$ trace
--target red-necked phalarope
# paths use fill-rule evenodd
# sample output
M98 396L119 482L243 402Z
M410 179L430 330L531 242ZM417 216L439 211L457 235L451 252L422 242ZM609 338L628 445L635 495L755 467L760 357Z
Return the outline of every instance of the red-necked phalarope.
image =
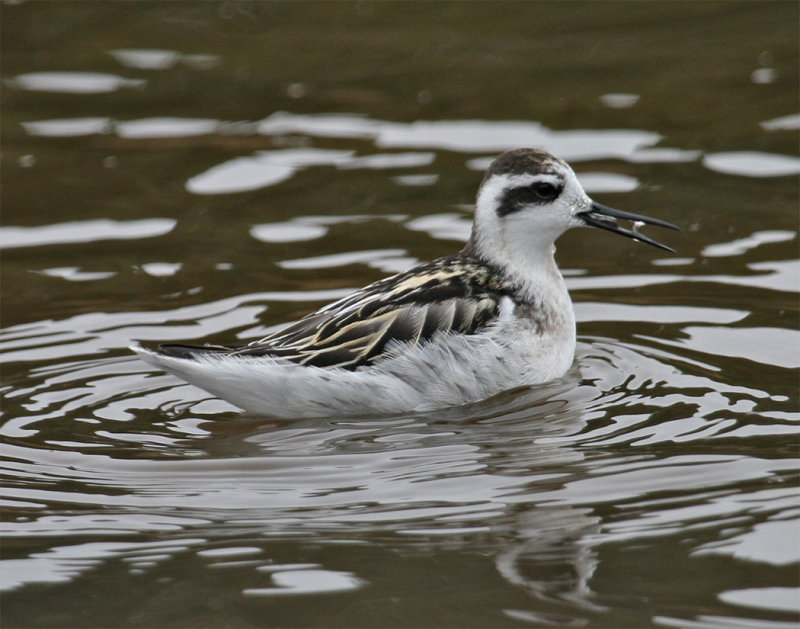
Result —
M554 240L570 227L587 225L604 229L668 250L674 250L635 231L637 222L679 229L670 223L609 208L591 201L567 163L540 150L520 149L505 152L491 164L479 188L471 237L461 252L419 266L367 286L262 339L240 346L161 345L158 351L132 347L144 360L253 413L288 418L389 413L430 409L481 400L508 388L543 383L563 375L573 362L576 339L575 320L571 301L554 258ZM634 231L619 226L615 219L634 220Z

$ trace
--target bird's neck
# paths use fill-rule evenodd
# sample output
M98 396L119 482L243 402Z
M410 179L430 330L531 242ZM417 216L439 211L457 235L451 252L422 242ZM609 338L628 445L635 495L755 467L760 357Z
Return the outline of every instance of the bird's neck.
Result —
M553 244L525 251L508 248L499 251L495 250L488 252L481 250L471 238L462 253L496 269L513 285L521 298L530 303L539 302L543 299L547 301L561 301L569 299L562 277L554 258L555 247Z

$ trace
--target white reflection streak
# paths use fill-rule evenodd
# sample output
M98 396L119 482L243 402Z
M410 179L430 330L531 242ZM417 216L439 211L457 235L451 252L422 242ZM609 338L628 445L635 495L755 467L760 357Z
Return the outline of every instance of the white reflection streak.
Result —
M115 126L116 133L120 138L137 139L176 138L216 134L219 130L220 122L214 119L200 119L169 117L155 117L124 122L117 122Z
M468 153L498 152L523 146L533 146L544 149L570 161L619 158L635 162L675 162L696 160L700 152L654 147L662 138L658 133L629 129L553 131L537 121L439 120L402 123L371 119L355 115L337 114L307 115L277 112L259 123L258 132L263 135L303 134L314 137L370 139L380 148L430 149L458 151Z
M357 589L367 585L365 581L348 572L333 571L321 569L298 569L280 570L280 566L275 566L275 570L271 576L276 587L262 588L249 588L242 591L245 596L277 596L318 594L340 592Z
M589 172L576 173L580 182L584 189L588 193L601 193L630 192L636 190L640 185L639 180L631 176L615 173Z
M378 262L386 258L394 258L403 256L407 253L405 249L381 249L377 250L355 251L344 253L319 256L282 261L276 264L280 267L287 269L316 269L338 267L360 263L371 263Z
M566 483L561 489L539 494L539 500L554 504L583 505L590 506L602 503L616 503L640 499L679 487L684 494L690 491L719 489L734 487L741 482L774 477L777 473L796 469L796 460L772 460L719 455L693 456L669 456L655 464L648 460L601 467L585 478ZM672 534L660 523L655 526L648 526L652 519L661 515L648 512L640 521L619 523L618 535L604 534L604 541Z
M684 323L695 322L707 324L728 324L740 321L749 315L750 311L719 308L714 308L670 305L666 306L648 306L601 302L578 302L574 304L577 320L581 322L594 321L624 321L639 322Z
M796 130L800 129L800 114L792 114L759 123L761 127L768 131L791 130Z
M52 277L58 277L70 281L94 281L113 277L118 274L115 272L93 272L83 271L78 267L56 267L33 272Z
M7 81L14 88L31 91L39 91L59 93L88 94L96 94L113 92L125 87L143 87L147 82L142 79L129 79L115 75L109 74L86 72L37 72L19 75Z
M0 248L9 248L61 244L92 242L104 240L135 239L154 237L169 233L177 223L176 219L159 218L126 221L119 221L107 219L100 219L53 224L32 227L14 226L0 226Z
M13 590L27 584L42 583L61 583L68 582L109 559L122 556L132 552L159 550L169 552L164 558L171 558L173 554L187 550L191 546L204 543L205 539L181 539L177 541L147 542L142 543L128 542L93 542L68 546L59 546L42 553L34 553L31 557L24 559L5 560L1 562L3 568L0 572L0 590L5 591Z
M431 214L413 219L405 223L405 227L411 230L424 232L437 239L464 242L468 239L472 228L472 219L464 215L455 213L443 213L439 214Z
M355 152L309 148L257 152L254 156L236 158L218 165L189 179L186 184L186 188L190 193L207 195L244 192L258 189L279 183L291 177L297 171L308 166L335 165L351 157Z
M765 563L777 566L785 566L800 562L800 546L796 543L800 529L800 519L796 518L773 520L760 523L747 532L728 539L703 545L692 554L697 555L724 555L742 560ZM796 500L794 505L787 505L784 513L788 513L791 508L796 506Z
M732 328L705 326L689 326L682 330L689 337L680 341L674 341L646 336L649 341L673 347L684 347L707 354L739 358L762 364L792 369L800 367L800 332L786 328L746 328L742 327Z
M22 122L21 125L28 135L50 137L77 137L98 134L110 134L113 129L112 119L105 117L83 117L81 118L40 120L36 121Z
M177 62L180 56L178 52L170 50L154 49L115 49L107 52L122 65L130 68L154 70L164 70L173 67Z
M192 69L201 70L210 69L220 63L220 56L211 54L183 54L173 50L155 49L114 49L107 52L125 67L148 70L167 70L180 63Z
M751 588L736 590L731 590L720 593L717 597L722 601L730 604L759 609L784 612L796 613L800 607L800 589L795 587L767 587L765 588Z
M707 154L702 161L703 166L713 171L721 173L749 177L779 177L800 174L800 158L792 156L751 151L736 151Z
M704 257L721 257L741 255L762 245L780 242L784 242L794 240L797 236L797 232L786 230L763 230L754 232L747 237L724 243L715 243L707 246L702 250L700 255Z

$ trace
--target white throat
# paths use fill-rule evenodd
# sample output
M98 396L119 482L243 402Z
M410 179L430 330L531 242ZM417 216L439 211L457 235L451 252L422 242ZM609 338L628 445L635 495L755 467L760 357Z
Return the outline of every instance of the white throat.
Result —
M539 293L545 285L564 284L554 258L555 247L554 242L569 226L568 212L560 212L557 208L518 212L501 217L497 213L498 203L504 191L516 183L516 176L495 178L486 182L480 191L477 201L473 229L470 241L473 249L480 257L503 269L506 273L522 291L531 295Z

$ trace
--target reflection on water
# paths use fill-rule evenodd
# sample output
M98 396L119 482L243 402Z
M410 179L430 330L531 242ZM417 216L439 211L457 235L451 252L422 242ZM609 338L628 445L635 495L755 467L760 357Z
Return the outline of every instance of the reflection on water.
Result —
M519 6L514 14L480 2L451 9L386 3L148 5L120 19L121 6L65 3L4 5L4 173L2 383L3 484L2 617L6 626L560 626L791 627L798 611L797 478L798 395L797 260L796 10L724 5L630 5L624 27L603 5ZM558 257L575 304L580 336L575 365L565 377L538 388L510 391L478 404L421 414L286 422L244 415L230 405L146 365L127 352L129 342L252 340L370 281L457 249L469 234L473 195L483 171L497 151L534 145L573 161L587 190L626 210L655 214L685 227L674 257L586 230L560 239ZM549 37L530 37L532 19Z
M0 248L39 246L51 244L58 244L92 242L104 240L133 239L161 236L172 230L176 223L175 219L144 219L136 221L118 221L107 219L54 224L33 227L13 226L5 226L0 231Z
M116 75L87 72L35 72L16 76L8 82L13 88L31 91L79 94L95 94L112 92L125 87L143 87L147 81L135 79L127 79Z
M705 156L703 162L705 166L711 170L722 173L753 177L764 177L787 176L800 174L800 158L788 156L746 151L732 152L709 154Z
M195 70L208 70L220 64L220 59L217 55L203 54L184 54L170 50L146 49L118 49L109 51L110 55L125 67L147 70L167 70L181 64Z

